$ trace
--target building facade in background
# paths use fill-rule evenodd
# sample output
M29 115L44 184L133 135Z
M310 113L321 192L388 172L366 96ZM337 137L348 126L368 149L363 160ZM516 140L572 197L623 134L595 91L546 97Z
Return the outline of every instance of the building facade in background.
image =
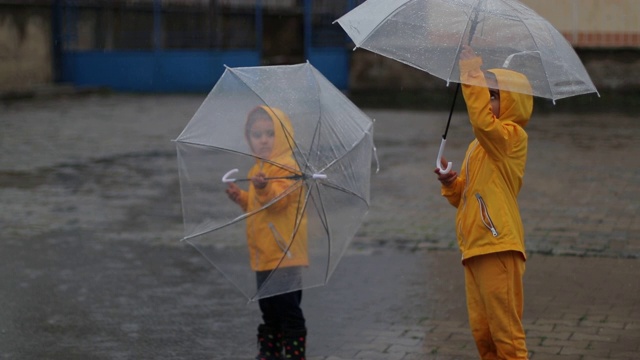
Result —
M525 4L537 12L554 25L567 39L575 48L640 48L640 1L636 0L520 0Z
M59 81L84 86L104 86L127 91L205 91L213 85L225 66L247 66L298 63L308 60L341 88L401 87L413 88L422 86L423 81L404 65L385 60L364 50L352 52L353 46L334 20L365 0L0 0L0 93L27 91L32 87ZM623 52L627 66L640 66L640 0L521 0L549 20L580 53L605 54L610 59Z

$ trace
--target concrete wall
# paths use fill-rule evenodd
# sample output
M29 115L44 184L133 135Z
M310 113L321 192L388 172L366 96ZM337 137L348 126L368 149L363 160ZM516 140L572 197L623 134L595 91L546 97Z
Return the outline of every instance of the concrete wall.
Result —
M50 13L47 7L31 7L4 5L0 5L0 93L27 91L37 86L50 83L53 79L52 64L52 54Z
M636 0L520 0L525 4L536 11L558 29L575 47L615 48L620 47L629 47L640 48L640 1Z

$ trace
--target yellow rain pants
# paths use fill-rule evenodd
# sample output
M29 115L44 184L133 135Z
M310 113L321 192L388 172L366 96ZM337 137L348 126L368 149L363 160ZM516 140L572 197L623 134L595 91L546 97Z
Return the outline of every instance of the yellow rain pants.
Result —
M525 333L522 325L523 303L523 285L522 280L525 270L525 262L521 254L515 251L505 251L471 257L464 260L468 315L473 337L482 360L498 360L527 359L528 354L525 341Z

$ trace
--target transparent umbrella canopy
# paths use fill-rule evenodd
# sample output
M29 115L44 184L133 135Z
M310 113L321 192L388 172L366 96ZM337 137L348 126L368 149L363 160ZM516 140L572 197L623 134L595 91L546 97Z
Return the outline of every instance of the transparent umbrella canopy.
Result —
M228 68L176 140L185 233L183 240L192 245L251 301L287 292L326 284L368 211L371 167L373 151L373 122L309 63L299 65ZM272 150L266 153L252 139L256 133L250 114L257 113L269 119ZM259 190L249 178L259 172L266 177L266 187ZM239 188L243 194L236 203L225 192L233 186ZM257 273L261 274L264 281L257 282Z
M450 83L456 82L460 88L459 57L464 45L470 45L482 59L484 69L505 68L525 74L531 85L531 95L556 100L572 96L597 92L595 87L581 61L570 44L549 22L534 11L516 0L369 0L336 20L357 46L390 58L427 72ZM451 170L451 162L445 169L441 165L441 159L455 102L455 95L436 161L436 165L443 174Z
M485 68L507 68L525 74L532 85L533 95L554 100L597 91L581 61L572 47L560 32L536 12L516 0L369 0L336 20L358 47L386 56L427 72L448 82L461 82L458 61L463 44L469 45L482 57Z

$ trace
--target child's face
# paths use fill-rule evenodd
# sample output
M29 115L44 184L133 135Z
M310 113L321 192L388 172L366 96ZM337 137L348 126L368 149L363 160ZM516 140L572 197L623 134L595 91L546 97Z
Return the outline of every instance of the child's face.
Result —
M486 79L487 81L487 86L489 87L490 99L490 103L492 112L496 118L499 118L500 112L500 93L497 87L498 85L496 79L490 77Z
M249 133L249 138L251 147L255 155L264 158L269 158L271 154L274 143L274 136L275 136L273 123L270 118L258 118L251 127Z

